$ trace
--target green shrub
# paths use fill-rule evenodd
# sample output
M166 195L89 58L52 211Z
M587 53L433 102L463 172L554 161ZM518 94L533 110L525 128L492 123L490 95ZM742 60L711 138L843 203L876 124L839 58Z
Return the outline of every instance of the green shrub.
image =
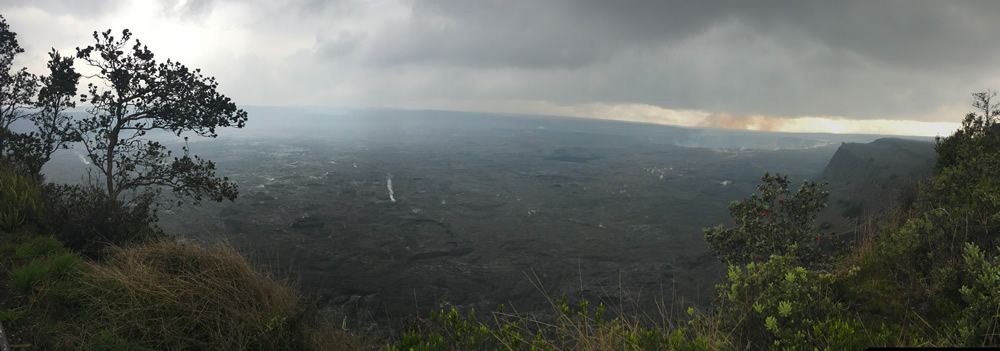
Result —
M61 242L52 236L38 236L32 238L28 241L17 246L15 253L16 257L23 259L30 260L44 257L50 254L57 253L65 251Z
M56 233L56 238L62 241L67 247L88 257L99 258L105 255L108 247L115 245L121 246L138 243L163 237L163 233L156 227L155 194L151 192L144 193L128 203L109 200L105 189L92 186L50 185L45 186L46 199L50 203L49 220L45 225L47 232Z
M764 183L756 187L761 195L753 194L744 200L734 201L729 205L729 211L732 218L732 226L728 228L722 225L704 229L705 236L714 255L724 262L742 266L754 261L765 260L772 255L785 255L791 246L797 245L797 257L804 266L811 267L826 263L829 258L823 255L818 245L823 236L814 224L817 211L826 207L825 200L829 194L822 190L823 184L805 181L793 195L789 189L790 182L787 176L774 176L766 173L760 178Z
M950 136L936 139L935 150L939 156L934 167L934 176L923 190L919 208L924 211L934 211L939 213L942 228L962 227L955 233L965 240L950 240L948 246L954 250L956 256L960 256L965 242L971 242L981 247L992 248L1000 245L1000 237L990 231L1000 219L1000 180L997 176L1000 171L1000 111L996 103L996 92L988 91L974 94L973 106L978 111L968 114L962 122L962 127Z
M859 268L855 267L830 273L809 270L797 264L799 260L794 255L796 249L793 245L788 256L773 256L765 262L747 264L744 268L730 264L727 283L718 286L721 304L717 314L711 316L722 330L732 330L731 341L737 348L764 349L768 348L789 349L861 349L866 347L892 345L898 327L882 325L875 334L861 331L870 329L847 313L848 307L837 288L839 281L850 278L858 272Z
M956 335L960 345L993 346L1000 344L1000 298L1000 263L995 256L989 257L973 243L967 243L964 256L968 278L967 285L962 286L959 291L966 306L956 314Z

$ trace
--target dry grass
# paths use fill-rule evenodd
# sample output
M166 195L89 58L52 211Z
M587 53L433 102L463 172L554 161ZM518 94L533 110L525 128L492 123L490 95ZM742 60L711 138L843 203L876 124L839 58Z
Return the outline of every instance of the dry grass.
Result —
M860 265L873 254L875 254L875 242L880 230L878 223L869 216L862 222L858 223L855 227L853 232L854 236L853 240L854 246L848 253L841 263L849 267L855 265Z
M322 349L351 349L349 340L335 329L311 323L297 293L287 283L275 281L271 276L256 269L230 246L221 244L208 248L168 241L162 241L132 247L111 249L107 261L102 263L86 262L80 266L76 284L59 292L68 303L77 307L78 315L69 323L53 328L66 330L53 347L68 349L145 349L166 350L189 349L233 350Z

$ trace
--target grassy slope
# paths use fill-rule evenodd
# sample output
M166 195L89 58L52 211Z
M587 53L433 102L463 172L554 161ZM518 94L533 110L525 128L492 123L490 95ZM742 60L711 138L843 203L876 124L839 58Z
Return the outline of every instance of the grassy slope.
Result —
M35 235L29 231L18 235L5 235L0 247L5 279L0 279L0 317L5 323L15 344L41 349L58 349L166 350L191 348L220 350L271 349L356 349L358 342L337 328L317 320L292 287L256 269L234 250L224 245L206 248L169 241L161 241L122 248L112 248L107 260L100 262L87 260L66 250L55 238ZM36 268L39 273L32 275L20 274Z

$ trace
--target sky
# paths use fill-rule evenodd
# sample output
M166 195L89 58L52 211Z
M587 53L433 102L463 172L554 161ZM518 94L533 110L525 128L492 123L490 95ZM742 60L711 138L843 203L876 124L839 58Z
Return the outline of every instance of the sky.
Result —
M127 28L161 60L169 58L218 78L219 90L240 105L378 107L555 115L625 120L685 126L802 132L949 135L971 109L971 93L1000 88L999 1L835 1L431 0L3 0L0 11L26 51L15 63L42 74L50 47L71 55L75 48L93 44L92 32Z

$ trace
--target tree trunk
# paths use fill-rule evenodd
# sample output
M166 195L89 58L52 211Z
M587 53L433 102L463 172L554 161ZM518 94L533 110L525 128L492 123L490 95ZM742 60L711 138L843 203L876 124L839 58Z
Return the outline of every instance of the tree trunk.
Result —
M117 200L118 192L114 186L114 163L115 149L117 145L119 137L120 127L116 126L110 133L108 147L106 153L106 183L109 199L109 203Z

